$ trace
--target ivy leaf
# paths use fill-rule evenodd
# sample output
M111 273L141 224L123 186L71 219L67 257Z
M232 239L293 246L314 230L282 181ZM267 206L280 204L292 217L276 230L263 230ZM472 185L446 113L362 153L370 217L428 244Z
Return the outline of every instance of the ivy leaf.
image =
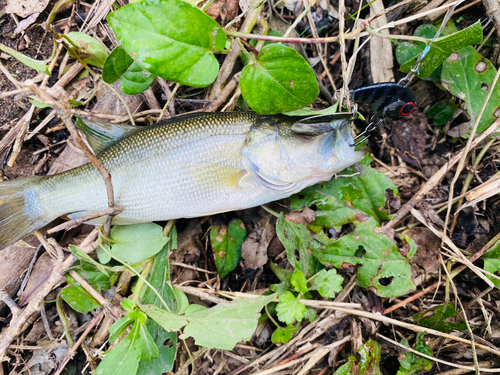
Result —
M309 286L309 290L317 290L320 295L325 298L334 298L336 293L342 292L342 287L343 279L341 275L337 274L337 271L334 269L327 270L323 269L316 275L312 281L311 285Z
M272 343L276 344L279 343L285 344L292 339L293 336L300 326L301 325L290 325L290 324L285 327L277 327L273 333L272 338L271 336Z
M471 127L473 126L479 114L497 71L491 62L478 53L473 47L467 47L457 52L455 52L443 63L442 80L442 84L455 96L465 101L467 106L467 112L471 117ZM500 114L500 83L497 83L478 125L477 134L483 132Z
M140 337L140 328L141 324L135 324L130 333L107 354L101 362L95 372L96 375L135 375L137 371L142 352L142 341Z
M242 72L240 82L242 95L244 99L253 110L261 114L273 114L291 111L307 106L316 100L319 93L319 89L314 72L305 59L293 49L281 44L274 43L263 47L254 63L246 66Z
M300 270L296 269L293 273L290 282L292 286L293 286L296 292L304 294L308 292L307 283L307 281L303 274Z
M414 322L424 327L430 328L447 333L453 331L453 330L462 331L467 329L466 323L459 317L453 305L449 303L444 305L440 305L421 313L416 313L413 317Z
M468 46L481 43L483 38L483 30L479 21L465 29L447 36L435 39L428 53L422 60L419 69L419 71L415 74L420 77L427 77L431 75L437 67L441 65L453 52ZM408 73L415 63L420 53L419 51L415 56L400 66L400 70L405 73ZM429 46L430 39L424 45ZM420 46L423 50L425 47ZM417 47L416 50L421 49Z
M238 219L234 219L227 225L213 225L210 232L210 237L212 248L214 253L216 268L221 278L223 279L238 266L241 259L241 247L247 236L247 232L244 223Z
M112 228L110 233L110 237L114 242L111 248L111 253L123 261L131 263L136 263L149 258L161 251L165 244L169 241L169 237L163 235L162 227L153 223L143 223L145 224L122 225L117 225Z
M287 324L291 324L296 321L300 322L303 319L306 312L306 308L291 292L287 291L286 293L280 295L279 298L280 302L277 304L276 309L279 320Z
M87 64L96 66L102 68L108 56L107 48L98 40L84 33L80 32L69 32L66 36L73 44L77 46L78 50L78 56ZM70 53L71 57L75 57L71 52Z
M181 0L145 0L137 3L130 4L108 15L108 21L126 52L143 68L157 76L189 86L200 87L205 87L209 85L216 79L219 69L219 64L212 52L225 49L226 36L222 28L210 17L194 6Z

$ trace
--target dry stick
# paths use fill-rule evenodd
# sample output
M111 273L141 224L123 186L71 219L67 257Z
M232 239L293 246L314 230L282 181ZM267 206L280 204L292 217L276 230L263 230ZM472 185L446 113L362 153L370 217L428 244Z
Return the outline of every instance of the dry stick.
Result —
M77 350L86 338L92 329L99 324L99 323L104 316L104 310L102 310L92 321L85 330L79 338L77 342L70 348L66 356L61 363L59 367L54 375L60 375L64 369L67 364L76 353Z
M437 282L433 284L421 291L390 307L384 310L383 315L386 315L413 301L423 296L433 290L437 288L441 283L441 281L437 281Z
M76 219L73 219L50 229L46 233L51 234L64 230L69 230L78 226L81 224L94 219L104 216L112 215L113 216L123 211L125 209L120 206L115 206L113 207L109 207L105 210Z
M276 42L287 43L312 44L315 43L324 43L339 42L339 37L313 38L299 38L264 36L265 35L252 34L230 31L226 31L226 35L248 39L252 39ZM392 6L362 22L358 28L351 32L344 34L345 39L353 39L360 33L374 20L415 0L405 0ZM391 25L396 25L399 23L391 22L388 27L394 27ZM429 13L440 10L438 8ZM423 17L425 15L419 15L417 18ZM447 8L450 6L445 6L441 8Z
M29 128L29 125L31 121L33 114L35 110L35 106L31 104L31 106L27 113L27 116L23 116L24 121L22 121L22 125L17 134L11 154L7 163L8 168L12 168L15 162L21 151L22 145L23 145L25 136Z
M394 218L383 226L387 228L392 228L403 219L416 204L439 183L453 166L461 159L465 152L465 149L463 149L456 154L455 154L449 162L445 165L425 183L419 191L399 210ZM500 124L500 117L495 122L488 127L483 133L475 138L471 143L470 147L471 149L475 147L485 139L496 131Z
M241 71L240 73L235 74L222 90L219 94L204 110L204 111L209 112L214 112L224 103L225 103L229 96L237 87L241 76Z
M212 87L209 97L212 100L219 95L219 92L226 83L233 70L233 68L239 55L241 50L238 44L233 40L232 50L225 58L220 70L219 74L217 78ZM250 33L257 21L256 19L258 15L262 10L262 6L250 10L247 15L240 29L241 32L246 33ZM256 4L258 0L253 0L250 9Z
M80 136L76 128L71 119L71 111L68 103L59 103L50 95L46 91L41 89L30 80L27 80L24 85L29 88L46 103L50 105L55 110L59 117L64 123L66 127L81 149L82 150L104 179L108 198L108 207L114 207L114 193L110 173L100 162Z
M392 324L396 326L411 330L415 332L420 332L430 334L448 339L454 341L469 345L472 344L470 340L466 339L456 336L438 331L430 328L427 328L412 324L403 322L374 313L358 310L349 309L338 307L336 307L331 310L345 313L351 315L359 316L389 324ZM494 354L500 357L500 351L478 343L475 343L476 348L482 349Z
M57 260L48 279L32 298L29 303L16 318L12 319L8 328L4 331L0 337L0 362L7 360L6 354L9 347L14 340L25 330L31 325L30 320L32 316L40 311L45 301L44 300L46 296L55 286L59 284L64 275L73 265L76 260L72 255L64 260L62 259ZM88 254L98 246L96 239L98 231L95 228L80 245L81 250Z
M456 170L454 177L450 185L449 197L448 202L448 207L446 215L445 222L443 228L443 235L446 235L450 215L452 208L452 203L454 192L454 187L465 165L465 162L470 149L471 149L471 144L476 134L477 129L486 107L490 99L491 95L495 88L498 80L500 77L500 70L498 70L493 81L491 85L487 96L483 103L481 110L477 117L473 127L471 131L471 135L468 140L465 148L459 163Z

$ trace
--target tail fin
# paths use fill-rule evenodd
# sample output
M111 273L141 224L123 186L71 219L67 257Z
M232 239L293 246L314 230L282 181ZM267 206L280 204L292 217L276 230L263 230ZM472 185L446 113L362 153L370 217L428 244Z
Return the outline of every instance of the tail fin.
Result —
M54 218L44 218L44 211L41 206L34 188L44 177L35 176L11 181L0 182L0 250L24 237L30 233L42 227L50 222Z

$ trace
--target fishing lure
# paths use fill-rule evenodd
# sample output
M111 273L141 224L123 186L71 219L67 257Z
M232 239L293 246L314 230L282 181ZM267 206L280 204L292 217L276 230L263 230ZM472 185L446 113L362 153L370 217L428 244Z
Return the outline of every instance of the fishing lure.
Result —
M372 115L381 118L398 119L410 115L414 110L416 106L416 100L412 93L408 88L397 83L380 83L372 85L358 88L351 91L352 100L356 103L364 103L369 105L372 111Z

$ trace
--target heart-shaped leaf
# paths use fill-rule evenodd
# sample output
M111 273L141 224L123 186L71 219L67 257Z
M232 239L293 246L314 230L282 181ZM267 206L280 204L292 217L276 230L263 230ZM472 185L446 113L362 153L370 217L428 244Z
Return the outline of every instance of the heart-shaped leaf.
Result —
M204 87L209 85L216 79L219 69L219 65L212 52L225 49L226 36L220 25L207 15L194 6L181 0L145 0L131 4L109 14L108 21L123 47L141 67L160 77L186 85L198 87Z
M314 72L305 59L293 49L281 44L269 44L262 49L254 63L246 66L242 72L240 81L242 96L250 107L255 111L262 114L273 114L291 111L304 107L312 103L318 97L319 89Z

